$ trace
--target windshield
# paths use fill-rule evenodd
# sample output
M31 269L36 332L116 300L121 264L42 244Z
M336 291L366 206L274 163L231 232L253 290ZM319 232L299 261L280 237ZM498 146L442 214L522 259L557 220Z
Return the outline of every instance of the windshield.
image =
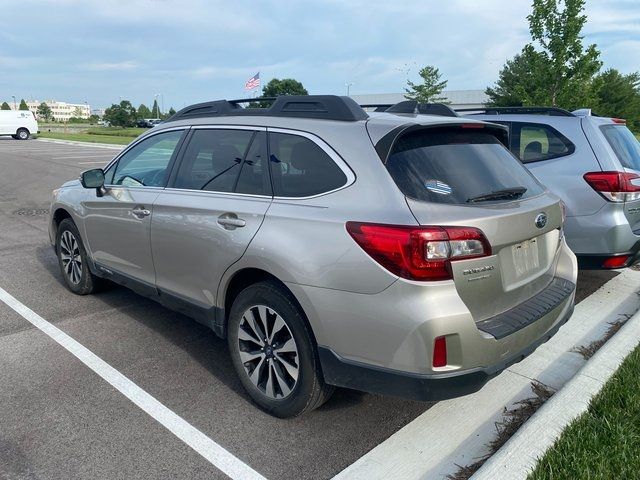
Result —
M629 129L623 125L605 125L600 128L611 147L624 167L636 170L640 170L640 143Z
M441 203L473 205L509 201L536 196L545 190L517 159L490 133L457 129L446 130L424 130L410 133L402 137L396 142L386 165L389 172L400 189L405 195L416 200Z

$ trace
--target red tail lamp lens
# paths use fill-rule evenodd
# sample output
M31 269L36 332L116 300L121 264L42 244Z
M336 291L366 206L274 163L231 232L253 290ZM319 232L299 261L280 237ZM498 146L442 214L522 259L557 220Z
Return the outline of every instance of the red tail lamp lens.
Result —
M353 222L347 222L346 227L347 231L363 250L382 266L394 274L410 280L443 280L452 278L450 261L481 257L491 255L491 246L482 232L477 228L450 226L443 227L437 226L416 227Z

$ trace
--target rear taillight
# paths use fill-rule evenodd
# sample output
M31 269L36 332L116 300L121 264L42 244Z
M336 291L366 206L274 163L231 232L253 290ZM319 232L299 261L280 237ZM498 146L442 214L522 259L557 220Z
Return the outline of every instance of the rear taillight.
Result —
M487 256L491 255L491 246L482 232L474 227L438 226L417 227L351 222L347 222L346 229L362 249L381 265L391 272L401 277L412 280L444 280L452 278L450 261Z
M590 172L585 174L584 178L589 185L606 199L612 202L622 202L640 199L640 176L634 173L611 171L605 171L601 172Z

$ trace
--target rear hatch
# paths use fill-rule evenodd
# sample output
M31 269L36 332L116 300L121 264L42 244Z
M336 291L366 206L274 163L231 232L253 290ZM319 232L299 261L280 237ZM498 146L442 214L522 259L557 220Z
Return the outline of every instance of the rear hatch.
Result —
M599 128L618 161L626 174L624 178L620 178L619 194L614 196L604 194L606 200L624 203L624 211L634 233L640 234L640 143L634 135L626 126L623 120L611 119L609 123L602 124Z
M558 199L547 193L545 189L520 163L501 142L501 132L482 124L463 124L456 126L414 128L396 137L385 164L393 179L406 196L408 205L418 222L425 226L462 226L479 228L491 245L491 254L477 258L454 260L450 263L454 282L458 292L477 322L506 311L521 304L541 291L553 280L561 236L562 210Z

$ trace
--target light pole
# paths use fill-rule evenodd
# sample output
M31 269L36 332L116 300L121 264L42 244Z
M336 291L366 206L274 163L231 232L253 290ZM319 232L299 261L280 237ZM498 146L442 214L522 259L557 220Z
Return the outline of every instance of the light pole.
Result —
M350 91L350 87L354 85L354 83L352 82L345 82L345 85L347 89L347 96L349 96Z
M16 102L16 98L13 94L12 97L14 106L14 110L17 110Z
M159 118L160 116L159 108L160 108L157 100L160 95L161 94L155 94L154 97L154 105L156 106L156 110L155 112L151 112L155 115L155 118Z

